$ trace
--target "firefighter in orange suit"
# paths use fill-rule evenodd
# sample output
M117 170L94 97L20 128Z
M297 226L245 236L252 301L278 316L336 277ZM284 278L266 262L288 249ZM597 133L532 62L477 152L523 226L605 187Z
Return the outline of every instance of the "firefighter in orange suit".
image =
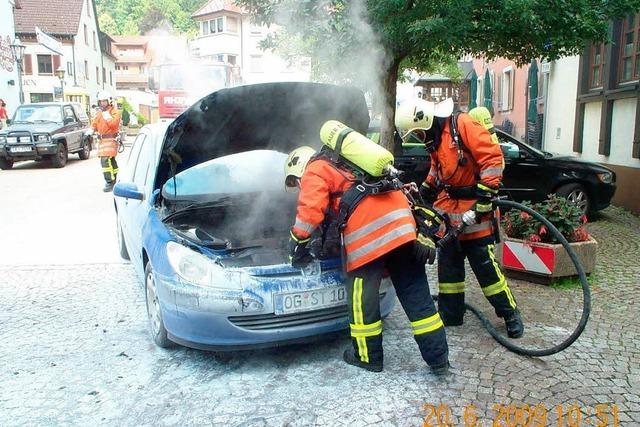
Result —
M383 367L382 326L379 303L379 289L385 269L389 274L399 299L412 325L414 336L423 357L434 374L440 375L449 371L448 349L444 327L429 292L425 268L427 262L433 263L435 258L435 246L430 238L421 234L417 237L415 220L405 195L398 190L365 196L348 217L342 235L347 276L347 296L352 346L344 351L343 358L346 363L375 372L381 372ZM322 154L314 156L314 150L309 147L301 147L290 153L285 166L286 186L300 188L295 223L291 230L290 243L290 257L293 267L301 267L313 260L307 246L312 234L325 221L325 215L336 215L340 208L340 200L354 183L354 175L343 165Z
M497 315L505 320L508 337L520 338L524 331L522 320L514 297L495 259L494 250L495 246L492 198L497 195L504 168L504 158L500 147L485 127L466 113L453 114L453 103L451 98L436 104L421 99L400 106L396 114L396 125L404 141L419 141L425 144L431 158L430 170L421 188L421 193L426 202L435 201L433 206L440 212L448 214L453 227L463 222L466 226L459 238L459 244L450 244L440 249L438 265L439 290L438 303L439 312L446 327L462 325L464 316L465 276L464 259L467 258L485 296L493 306Z
M118 145L116 138L119 131L121 113L110 102L110 95L105 91L100 91L98 95L98 106L99 110L92 122L92 128L101 136L97 154L100 158L103 173L106 183L103 191L108 192L113 189L118 171L118 166L116 160Z

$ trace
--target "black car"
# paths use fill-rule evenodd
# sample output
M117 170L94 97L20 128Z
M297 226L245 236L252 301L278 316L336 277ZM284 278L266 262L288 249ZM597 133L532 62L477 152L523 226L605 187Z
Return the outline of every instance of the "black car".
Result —
M90 123L87 115L80 104L74 103L34 103L19 106L16 111L8 127L0 131L0 169L11 169L15 162L29 160L48 160L53 167L61 168L67 164L68 153L77 153L82 160L89 159L91 147L91 140L88 134Z
M505 159L502 194L506 195L519 202L526 200L537 202L546 199L547 195L554 193L565 197L575 202L586 213L591 213L608 207L616 189L615 183L616 177L613 171L599 164L582 160L576 157L552 154L532 147L501 130L496 130ZM423 144L402 144L402 149L395 153L395 164L398 169L405 171L404 182L413 181L419 183L424 181L429 169L430 159Z

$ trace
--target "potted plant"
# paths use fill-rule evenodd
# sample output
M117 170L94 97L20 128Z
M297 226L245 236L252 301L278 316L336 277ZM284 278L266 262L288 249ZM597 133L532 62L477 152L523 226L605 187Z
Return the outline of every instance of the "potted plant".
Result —
M532 281L550 282L558 278L576 275L577 272L569 255L553 234L543 225L527 213L514 209L504 214L501 221L502 228L506 237L498 247L497 255L503 268L507 271L527 273ZM567 240L577 255L586 273L592 272L595 266L597 243L585 229L587 218L577 206L563 197L551 194L546 201L534 204L527 202L522 203L538 212L549 220Z

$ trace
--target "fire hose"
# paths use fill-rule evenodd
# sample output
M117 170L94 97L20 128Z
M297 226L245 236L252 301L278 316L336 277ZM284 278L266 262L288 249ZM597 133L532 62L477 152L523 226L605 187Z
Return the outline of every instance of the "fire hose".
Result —
M581 283L583 298L583 310L577 326L569 336L558 344L546 349L527 348L516 345L499 332L484 314L476 307L466 302L464 306L477 316L492 337L499 343L510 351L520 355L541 357L551 355L562 351L575 342L585 329L591 310L591 295L589 285L583 268L577 256L566 239L550 221L534 210L517 202L497 198L493 200L493 206L516 209L527 213L547 227L548 231L557 239L567 252L575 267ZM457 241L458 235L464 230L464 224L450 228L446 235L438 241L438 246L441 247ZM432 297L437 301L437 296Z

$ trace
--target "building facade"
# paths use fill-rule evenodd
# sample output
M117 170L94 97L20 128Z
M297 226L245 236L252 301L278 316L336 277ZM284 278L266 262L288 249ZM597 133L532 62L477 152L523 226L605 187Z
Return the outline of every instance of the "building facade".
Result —
M574 154L588 160L603 164L614 170L617 176L617 192L612 202L640 214L640 201L635 188L640 178L640 14L636 13L622 20L610 23L611 44L600 44L588 46L581 56L575 56L556 61L551 65L547 113L549 118L545 127L545 150Z
M116 57L115 70L116 89L119 91L124 90L130 90L149 91L149 71L151 63L151 52L148 50L149 42L148 38L144 36L113 36L114 43L113 44Z
M109 79L109 73L113 74L112 59L108 54L103 56L94 0L51 0L45 8L39 0L20 0L21 9L16 10L15 19L16 34L26 46L23 62L23 85L25 96L25 102L43 102L61 99L64 91L64 99L83 103L86 107L96 102L97 92L102 89L114 94L115 88L113 79ZM61 52L55 52L39 43L36 34L36 27L61 43ZM56 71L61 67L66 71L62 82L56 75Z
M14 41L15 36L14 23L14 12L15 8L20 6L13 0L0 0L0 98L5 101L9 116L11 116L19 104L19 86L17 65L11 47Z
M211 0L191 15L198 24L199 34L190 44L192 56L207 61L224 62L239 67L242 81L245 84L275 81L308 81L310 74L310 63L308 59L302 59L290 63L272 52L260 50L260 42L274 29L252 24L250 15L228 0Z

